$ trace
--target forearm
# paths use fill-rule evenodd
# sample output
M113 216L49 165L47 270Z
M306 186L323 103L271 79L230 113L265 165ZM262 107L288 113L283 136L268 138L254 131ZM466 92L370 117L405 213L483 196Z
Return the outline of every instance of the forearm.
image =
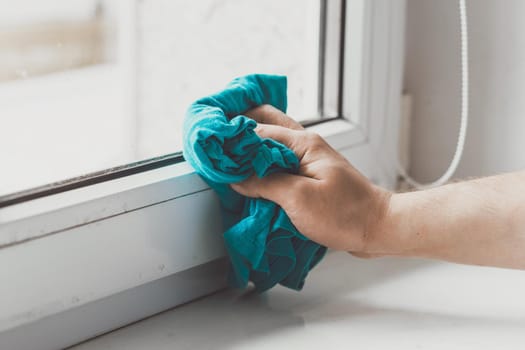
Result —
M389 211L384 220L383 229L384 244L378 253L432 258L470 264L485 265L525 269L525 171L451 184L434 189L415 192L395 194L390 199Z

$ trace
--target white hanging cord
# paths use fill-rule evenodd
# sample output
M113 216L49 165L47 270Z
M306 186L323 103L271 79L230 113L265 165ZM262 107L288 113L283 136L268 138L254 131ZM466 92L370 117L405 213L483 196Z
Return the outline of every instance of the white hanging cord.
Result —
M421 184L409 176L403 167L398 161L398 171L408 184L418 189L423 189L430 188L442 185L449 181L457 169L463 153L467 130L469 107L469 77L468 54L468 44L467 17L465 0L459 0L460 29L461 43L461 121L456 148L453 158L446 172L439 178L431 183Z

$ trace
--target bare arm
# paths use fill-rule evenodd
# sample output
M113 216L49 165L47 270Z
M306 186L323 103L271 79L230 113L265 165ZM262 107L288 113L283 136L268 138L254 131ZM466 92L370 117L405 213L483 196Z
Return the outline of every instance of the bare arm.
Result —
M251 111L247 114L260 122L257 132L262 136L276 139L291 148L301 161L298 175L284 174L274 174L263 179L253 178L231 187L247 196L266 198L280 204L300 231L314 241L334 249L345 250L362 257L370 257L388 255L425 257L463 263L525 269L525 172L502 175L452 184L429 190L395 194L372 184L347 161L318 136L302 130L301 126L282 113L266 105Z
M388 213L382 226L383 246L384 252L404 256L416 256L440 259L462 263L525 269L525 172L518 172L456 183L428 190L393 195L390 200ZM385 238L392 235L392 239Z

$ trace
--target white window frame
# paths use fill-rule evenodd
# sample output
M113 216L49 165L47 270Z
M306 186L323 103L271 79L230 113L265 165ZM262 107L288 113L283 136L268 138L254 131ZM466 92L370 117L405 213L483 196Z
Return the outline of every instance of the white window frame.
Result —
M225 254L222 242L220 210L217 197L184 161L141 173L20 203L0 209L0 348L61 348L122 326L224 287ZM382 186L393 188L396 180L397 138L400 106L404 23L404 0L348 0L346 6L345 64L343 84L342 118L311 126L368 177Z

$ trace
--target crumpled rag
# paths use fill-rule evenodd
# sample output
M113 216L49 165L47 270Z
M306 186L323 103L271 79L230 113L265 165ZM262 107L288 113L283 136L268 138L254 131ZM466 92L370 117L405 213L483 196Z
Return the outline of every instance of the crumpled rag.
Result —
M241 182L254 174L261 178L276 172L296 173L300 162L293 151L275 140L260 137L253 131L258 123L242 114L250 109L263 104L269 104L286 113L287 103L287 79L283 76L255 74L234 79L223 91L196 101L189 108L185 117L183 133L184 157L196 171L218 194L222 206L225 245L231 261L230 284L235 287L245 287L250 280L260 292L270 289L278 283L295 290L301 290L308 272L325 256L326 248L308 239L297 230L283 209L271 201L244 197L231 189L229 184Z

